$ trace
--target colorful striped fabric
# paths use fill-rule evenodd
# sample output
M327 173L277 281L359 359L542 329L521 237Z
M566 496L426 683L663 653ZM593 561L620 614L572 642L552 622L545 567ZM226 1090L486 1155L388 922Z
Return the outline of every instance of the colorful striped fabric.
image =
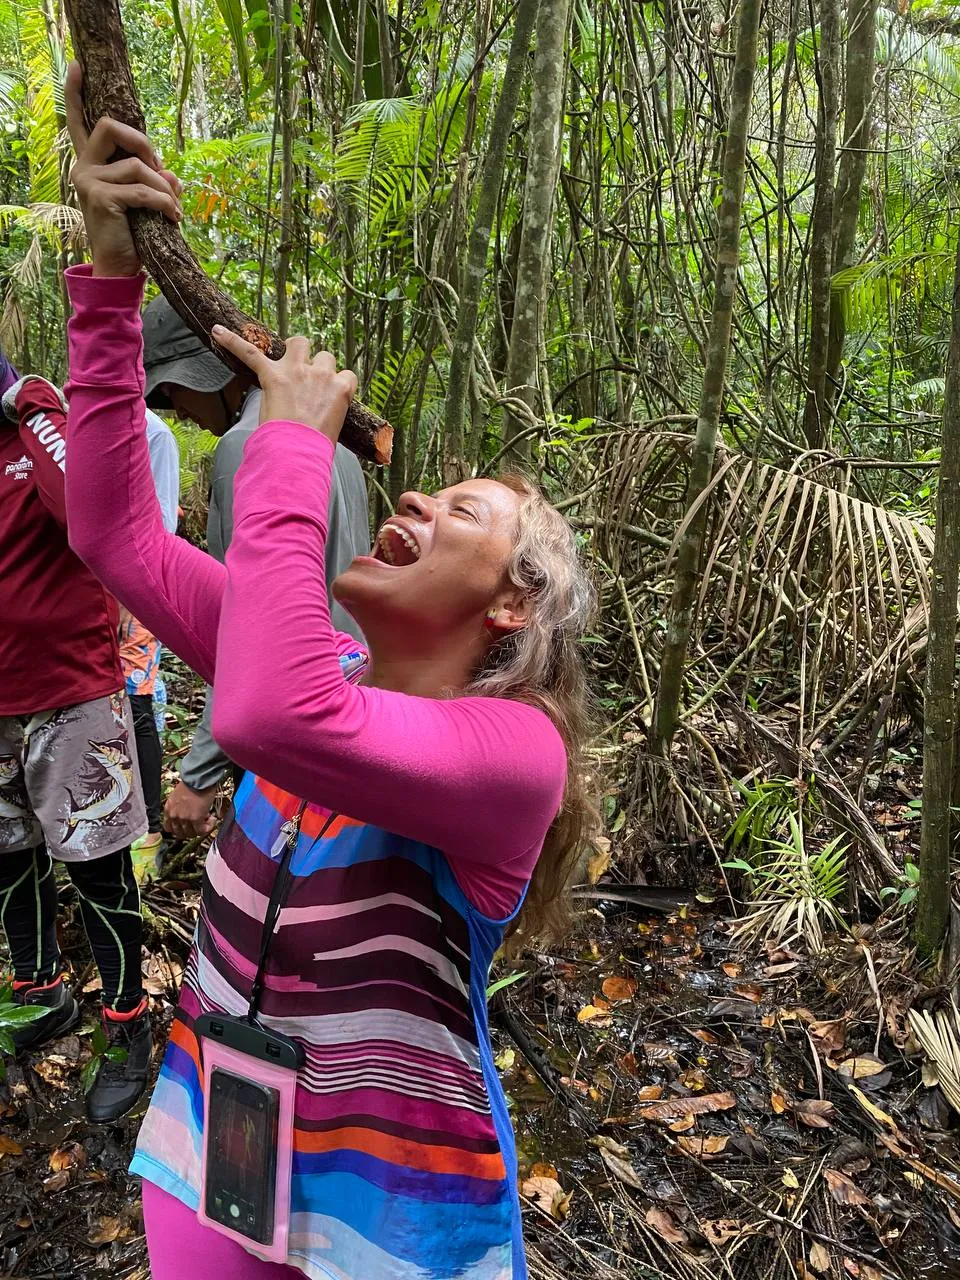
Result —
M512 1130L490 1050L485 991L490 965L507 921L491 922L470 905L441 852L338 815L320 837L329 810L307 807L291 865L293 883L270 950L261 1009L263 1023L302 1041L307 1058L297 1086L289 1264L319 1280L525 1280ZM195 1209L199 1203L203 1103L194 1020L203 1011L244 1014L258 954L262 923L279 859L270 857L282 825L298 808L297 798L248 774L238 790L234 807L207 859L200 919L158 1084L143 1125L131 1169ZM353 679L362 666L349 655L340 662Z

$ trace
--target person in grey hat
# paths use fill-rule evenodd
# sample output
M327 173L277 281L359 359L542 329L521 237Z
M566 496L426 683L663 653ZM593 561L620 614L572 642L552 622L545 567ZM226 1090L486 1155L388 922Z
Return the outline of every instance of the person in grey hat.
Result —
M236 375L192 332L163 297L157 297L143 311L145 398L150 409L175 412L181 420L188 420L220 437L214 456L207 525L207 551L223 562L233 533L233 485L247 439L259 425L261 393L248 375ZM211 735L212 691L208 686L204 711L190 750L181 765L181 780L166 799L165 824L172 835L185 840L211 831L216 822L211 812L219 785L232 765ZM328 516L329 526L326 548L326 578L328 586L359 555L370 551L368 500L363 472L355 455L337 445ZM331 614L335 628L361 638L354 620L330 597Z

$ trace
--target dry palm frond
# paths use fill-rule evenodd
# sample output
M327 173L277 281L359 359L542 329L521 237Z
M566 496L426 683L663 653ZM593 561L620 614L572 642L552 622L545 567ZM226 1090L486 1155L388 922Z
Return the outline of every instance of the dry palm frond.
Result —
M821 482L794 466L788 470L720 448L712 482L692 510L684 510L689 436L667 431L638 431L608 438L601 466L608 466L610 478L596 522L598 551L615 572L634 580L654 574L659 582L669 583L676 549L695 511L709 504L703 575L698 605L701 630L745 646L783 623L794 647L807 647L812 689L822 687L826 676L885 681L911 653L911 641L925 630L928 601L928 567L933 544L933 530L920 522Z
M14 224L34 234L36 238L43 237L55 247L59 249L62 236L66 238L67 244L71 246L82 240L84 233L83 219L79 210L69 205L45 201L24 205L0 205L0 229Z
M950 1009L940 1009L933 1013L911 1009L908 1014L912 1031L921 1045L928 1060L935 1067L940 1087L945 1097L954 1110L960 1113L960 1011L953 1001Z

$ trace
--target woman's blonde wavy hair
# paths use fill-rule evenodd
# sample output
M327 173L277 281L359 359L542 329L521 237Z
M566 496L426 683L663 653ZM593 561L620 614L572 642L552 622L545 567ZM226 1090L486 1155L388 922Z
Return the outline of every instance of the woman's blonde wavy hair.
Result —
M510 472L496 479L521 497L516 544L507 571L510 582L525 593L530 605L527 625L491 645L466 691L473 695L515 699L537 706L549 716L564 740L569 765L563 803L546 836L520 916L513 927L514 943L558 939L569 921L569 906L565 891L595 824L596 808L589 793L583 755L591 718L581 642L593 609L593 592L569 522L552 506L534 483L521 474Z

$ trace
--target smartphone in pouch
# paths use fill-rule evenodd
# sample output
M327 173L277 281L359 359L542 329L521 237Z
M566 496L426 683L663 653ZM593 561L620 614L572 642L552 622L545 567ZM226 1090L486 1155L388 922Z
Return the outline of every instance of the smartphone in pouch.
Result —
M277 1167L280 1094L277 1089L235 1074L220 1067L212 1067L209 1081L208 1142L204 1202L205 1216L255 1243L270 1244L273 1239Z

